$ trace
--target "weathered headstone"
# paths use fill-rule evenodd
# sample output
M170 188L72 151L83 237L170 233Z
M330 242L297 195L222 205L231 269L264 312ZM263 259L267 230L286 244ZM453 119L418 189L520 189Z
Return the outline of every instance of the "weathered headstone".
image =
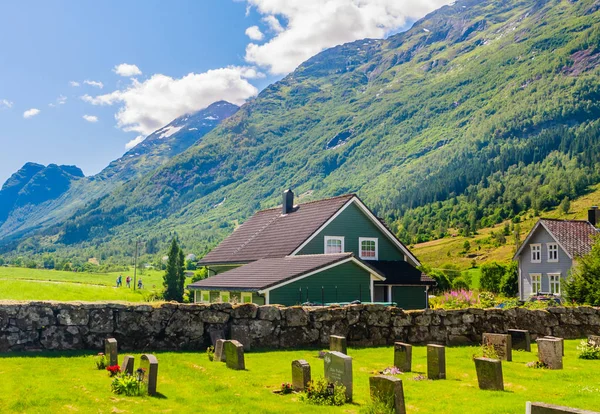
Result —
M561 338L555 338L543 337L537 339L538 349L538 359L542 362L547 365L549 369L563 369L563 362L562 353L563 347Z
M108 360L108 364L109 366L118 365L118 355L117 340L114 338L109 338L105 339L105 355Z
M502 369L502 365L501 360L497 359L483 358L474 358L478 380L479 388L483 390L498 390L503 391L504 389Z
M157 391L158 359L154 355L150 354L143 354L141 357L140 368L144 369L144 377L143 381L147 387L147 391L149 395L155 395Z
M346 337L342 336L335 335L331 335L330 338L330 351L334 351L344 353L342 354L347 354L347 341Z
M561 338L553 336L546 336L544 337L549 338L560 339L561 343L561 355L564 356L564 338Z
M512 343L511 336L507 334L484 333L482 344L488 346L493 346L497 354L499 359L508 361L512 361Z
M294 360L292 363L292 385L295 390L303 391L308 385L309 381L311 381L311 368L309 364L306 360Z
M600 336L594 335L589 335L588 338L588 344L598 347L600 347Z
M224 343L227 341L223 339L217 339L215 345L214 357L213 361L221 362L225 362L226 360L226 356L224 350Z
M509 329L507 333L511 336L512 346L512 350L523 350L531 353L531 341L530 332L527 330Z
M526 402L526 414L561 414L565 413L572 414L600 414L600 412L573 408L561 406L554 405L538 402Z
M428 378L433 380L438 379L446 379L445 346L432 344L427 344L427 374Z
M245 370L244 347L239 341L235 340L229 340L224 342L224 350L227 367L236 370Z
M399 369L403 372L411 372L412 364L412 345L400 342L394 342L394 366Z
M369 377L370 389L370 394L373 401L378 400L386 405L397 414L406 414L402 381L401 379L393 376L378 375Z
M344 385L346 388L346 397L347 401L352 401L353 388L352 365L352 358L338 351L329 351L324 357L324 371L326 380L331 383Z
M130 355L128 355L124 357L123 362L121 366L121 371L129 375L133 375L134 367L134 357Z

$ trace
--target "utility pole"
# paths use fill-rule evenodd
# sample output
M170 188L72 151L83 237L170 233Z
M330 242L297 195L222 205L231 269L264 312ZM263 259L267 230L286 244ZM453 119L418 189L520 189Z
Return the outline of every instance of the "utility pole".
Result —
M135 251L134 262L134 283L133 287L134 291L136 290L137 282L136 278L137 268L137 261L138 251L139 239L136 239Z

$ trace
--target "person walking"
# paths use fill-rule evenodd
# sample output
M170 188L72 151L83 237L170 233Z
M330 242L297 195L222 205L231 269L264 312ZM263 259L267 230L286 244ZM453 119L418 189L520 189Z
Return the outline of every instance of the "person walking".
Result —
M122 275L119 275L116 281L116 283L117 287L121 287L122 283Z
M137 286L139 290L140 288L140 291L143 287L142 280L141 277L138 281L138 286Z
M129 276L127 276L126 281L126 287L129 288L130 288L131 277Z

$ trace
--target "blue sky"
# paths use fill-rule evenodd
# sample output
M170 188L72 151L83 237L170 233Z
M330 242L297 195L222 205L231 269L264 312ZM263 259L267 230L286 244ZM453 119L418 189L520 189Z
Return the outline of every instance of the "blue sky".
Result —
M328 47L366 37L381 37L405 27L411 21L444 4L444 0L375 0L366 5L354 0L286 0L110 1L36 1L0 2L0 124L0 184L27 161L77 165L88 175L97 173L111 161L124 153L127 144L132 145L157 128L184 113L198 110L219 99L225 99L241 104L270 83L284 76L309 57Z

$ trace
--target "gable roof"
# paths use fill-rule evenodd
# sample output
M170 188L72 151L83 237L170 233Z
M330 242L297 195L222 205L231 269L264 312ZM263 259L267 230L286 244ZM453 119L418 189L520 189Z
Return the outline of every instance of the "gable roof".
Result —
M304 255L261 259L222 273L188 285L188 288L213 290L220 289L246 291L255 291L268 289L286 282L311 275L313 273L351 261L364 268L381 279L385 279L378 271L366 265L355 258L352 253L336 254Z
M295 254L314 237L350 204L355 203L375 225L417 265L421 265L416 258L379 219L378 220L354 193L340 196L296 205L291 213L283 215L280 207L260 211L240 226L228 237L199 261L199 265L232 264L242 264L266 258L280 258Z
M572 259L576 257L584 255L590 252L594 241L594 236L599 234L598 230L588 221L582 220L567 220L549 219L541 218L536 224L515 254L513 260L520 254L538 228L543 227L553 238L560 246L567 255Z
M265 258L283 257L288 255L299 245L319 228L355 195L348 194L332 198L305 203L295 206L292 213L283 215L280 207L259 211L239 227L228 237L199 261L201 265L232 263L245 263Z

